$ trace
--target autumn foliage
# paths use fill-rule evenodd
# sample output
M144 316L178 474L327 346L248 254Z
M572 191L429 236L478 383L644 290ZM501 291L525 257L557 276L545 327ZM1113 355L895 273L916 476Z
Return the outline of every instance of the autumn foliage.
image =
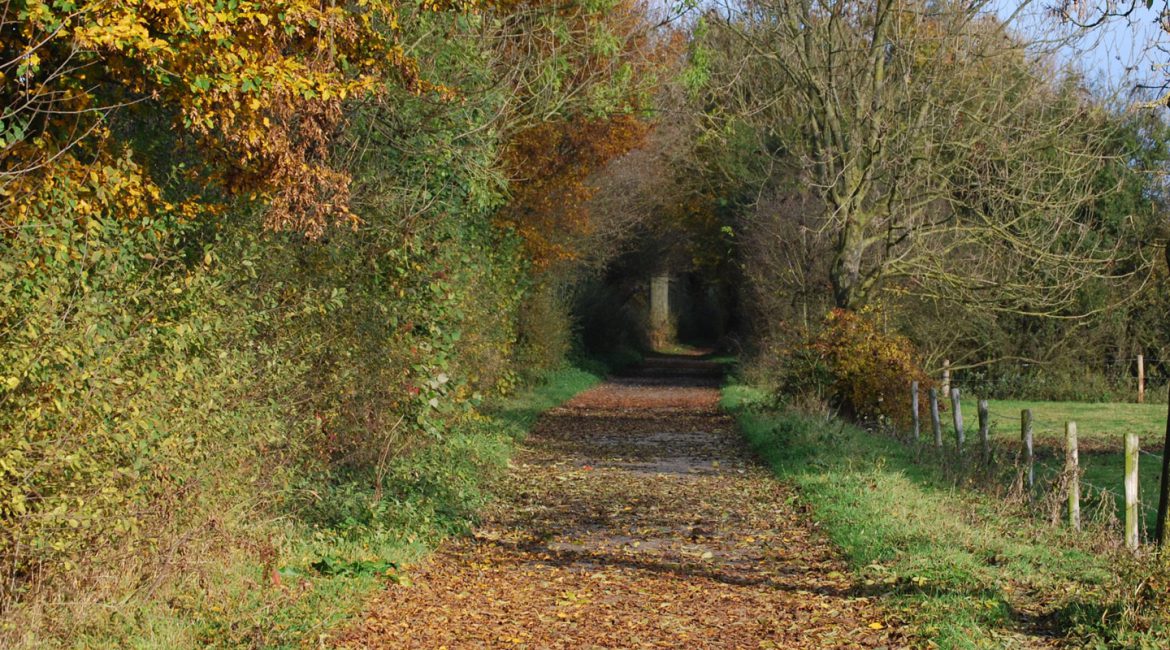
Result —
M268 226L320 236L327 224L353 221L349 206L349 175L331 162L331 143L343 123L342 101L382 93L389 82L414 92L450 96L449 90L419 77L417 63L405 53L400 38L404 21L412 18L404 3L375 0L340 5L291 0L272 2L189 3L172 0L120 0L112 2L53 2L29 0L17 14L9 8L0 21L0 205L30 198L51 175L69 172L68 158L79 158L84 166L109 165L120 154L104 120L115 109L129 109L146 114L159 114L204 154L205 164L193 178L201 184L213 183L230 193L268 200ZM426 2L424 11L473 10L475 2ZM145 174L166 174L165 168L142 173L144 192L156 194Z
M366 557L389 547L425 545L464 526L481 499L482 464L502 463L508 435L476 409L563 362L574 333L565 300L533 271L554 259L571 259L594 228L586 212L588 176L640 143L646 131L651 23L638 3L616 0L583 3L356 0L344 3L241 0L25 0L0 11L0 591L0 646L129 647L156 631L153 620L181 621L166 647L270 647L298 645L304 630L272 624L272 611L315 598L312 587L285 594L280 586L328 581L347 566L385 566ZM256 593L255 575L277 592Z
M589 210L588 202L594 191L587 183L589 176L609 162L641 144L649 128L647 122L633 115L626 114L607 119L581 118L538 125L518 135L506 152L506 164L514 176L515 189L513 200L500 218L521 235L534 262L540 268L556 262L576 259L581 252L576 248L595 228Z
M647 23L647 7L638 0L611 0L598 4L569 4L556 8L563 28L552 32L525 11L513 16L517 35L504 37L503 63L522 69L535 52L568 72L554 93L547 83L548 69L538 69L513 76L514 89L519 105L548 112L544 119L526 122L506 139L501 161L510 181L512 199L498 220L520 234L536 267L544 269L557 262L577 260L595 232L597 220L590 212L589 202L595 192L588 180L610 162L643 145L653 123L650 113L654 93L661 89L662 75L674 62L685 45L680 33L659 33ZM549 95L563 98L549 105ZM593 43L586 48L573 45L587 42Z
M829 371L833 399L854 417L863 420L890 420L905 425L910 417L906 405L909 383L917 380L924 386L928 384L928 377L916 363L912 346L905 337L881 331L871 317L872 313L858 313L836 308L827 315L824 326L810 346Z

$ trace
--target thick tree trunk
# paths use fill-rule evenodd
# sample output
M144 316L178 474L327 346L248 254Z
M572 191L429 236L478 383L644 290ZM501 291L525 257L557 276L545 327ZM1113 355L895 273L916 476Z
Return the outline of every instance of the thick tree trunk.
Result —
M861 268L864 249L864 233L854 218L847 218L846 223L839 236L836 256L830 273L836 307L854 311L864 305L867 293L861 273Z

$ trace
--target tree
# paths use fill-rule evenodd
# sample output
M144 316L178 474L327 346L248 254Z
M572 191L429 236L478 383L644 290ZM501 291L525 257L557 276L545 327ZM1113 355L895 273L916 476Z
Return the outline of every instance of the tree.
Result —
M833 255L828 274L836 306L853 310L866 304L884 284L922 296L982 304L994 309L1054 315L1073 303L1077 288L1094 279L1113 278L1119 251L1093 235L1094 222L1087 208L1106 188L1095 184L1100 169L1116 155L1104 145L1111 126L1105 114L1078 85L1075 78L1028 51L1028 45L990 11L988 3L930 3L917 0L756 0L705 14L708 32L698 45L709 60L702 96L712 138L747 128L756 136L751 156L765 158L758 187L804 186L820 198L816 234L829 240Z
M589 205L596 189L587 181L610 163L643 144L652 124L651 107L665 72L677 57L680 41L675 33L662 29L649 6L637 0L607 0L601 3L559 8L552 11L534 9L511 16L500 33L491 39L510 92L500 127L504 139L503 162L511 183L512 199L499 220L522 235L537 266L544 269L558 262L573 262L589 256L588 247L596 243L600 225Z
M0 211L0 226L9 227L29 217L41 188L68 172L81 181L92 171L103 174L123 158L121 148L110 136L110 116L127 109L160 114L204 153L202 184L212 184L233 194L267 199L269 226L320 236L327 224L353 221L349 208L349 175L330 163L332 140L344 123L343 101L378 94L389 84L419 94L450 95L449 90L423 79L400 39L406 6L393 0L370 0L340 5L294 0L283 2L184 3L173 0L136 0L57 2L30 0L0 11ZM470 11L476 3L427 1L425 11ZM140 172L139 194L160 194L148 175L166 176L168 169Z

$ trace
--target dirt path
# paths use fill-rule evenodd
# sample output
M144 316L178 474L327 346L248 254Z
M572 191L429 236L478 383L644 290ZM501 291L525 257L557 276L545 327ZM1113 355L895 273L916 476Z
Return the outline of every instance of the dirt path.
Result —
M872 601L851 595L851 582L835 552L819 535L791 491L770 478L745 449L731 419L718 410L718 367L698 360L675 358L651 361L633 377L612 380L545 414L516 457L501 499L470 538L448 543L410 574L412 586L391 586L372 604L364 619L345 634L338 645L348 648L771 648L898 647L904 645L896 627Z

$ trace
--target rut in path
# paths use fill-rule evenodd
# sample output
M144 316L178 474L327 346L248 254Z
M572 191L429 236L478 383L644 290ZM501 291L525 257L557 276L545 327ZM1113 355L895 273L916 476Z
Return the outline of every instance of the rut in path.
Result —
M773 648L896 647L904 645L899 633L874 602L854 595L843 565L789 490L769 476L743 445L732 420L718 409L720 369L714 364L686 357L651 360L632 377L614 379L545 414L515 457L499 499L471 537L447 543L411 573L412 587L390 586L338 643L346 648Z

